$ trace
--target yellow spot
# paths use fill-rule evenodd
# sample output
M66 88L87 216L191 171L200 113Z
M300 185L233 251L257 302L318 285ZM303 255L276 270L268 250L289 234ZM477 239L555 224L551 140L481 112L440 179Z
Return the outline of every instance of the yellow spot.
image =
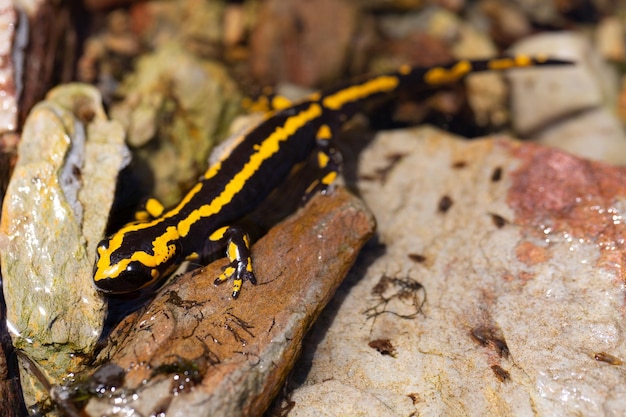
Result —
M272 100L272 109L277 110L281 110L290 107L293 103L288 99L282 96L274 96Z
M233 282L233 293L239 293L242 287L242 279L235 279Z
M192 225L199 220L219 213L245 186L262 164L280 150L281 143L289 139L301 128L311 121L321 116L322 110L318 103L312 103L308 108L288 118L282 126L278 126L261 144L258 150L250 156L250 158L243 167L225 186L223 191L209 203L205 204L194 210L185 218L178 223L178 232L182 238L187 235ZM165 215L167 217L178 213L192 196L200 190L201 186L196 191L192 190L178 206L178 207Z
M532 66L534 63L533 59L526 55L519 55L512 58L500 58L494 59L489 61L488 65L489 69L494 70L502 70L517 67L523 67Z
M262 112L262 113L270 111L270 104L267 96L261 96L254 100L250 99L246 99L242 100L242 105L247 111L252 112Z
M325 168L327 165L330 159L327 154L326 154L322 152L318 152L317 157L318 155L318 166L322 168Z
M427 84L434 85L450 83L458 80L471 71L472 67L470 62L466 60L462 60L449 69L438 67L430 69L425 75L424 79Z
M196 260L200 258L200 256L197 252L193 252L187 256L186 259L187 260Z
M380 76L356 85L351 86L326 97L322 101L324 107L333 110L339 110L347 103L358 101L377 93L384 93L392 91L398 86L399 82L398 77L387 75Z
M235 268L229 266L224 269L224 271L217 277L216 281L221 282L225 281L235 273Z
M310 94L307 99L311 101L318 101L321 97L321 93L319 92L315 92L311 94Z
M210 240L213 241L217 241L221 240L224 236L224 235L228 228L228 226L227 226L220 228L213 232L209 237Z
M319 129L317 133L317 139L326 140L331 139L332 137L332 133L330 128L328 125L324 124Z
M134 217L136 221L143 222L149 221L152 217L147 211L143 210L135 212L135 213Z
M163 213L164 209L163 205L157 200L153 198L151 198L146 201L145 208L148 213L154 218L158 217Z
M153 279L154 280L155 280L159 277L159 273L157 269L152 269L151 271L151 275Z
M328 185L332 184L335 180L337 177L337 173L333 171L334 172L330 172L323 177L321 181L323 184Z
M228 244L227 253L228 259L231 261L239 259L239 254L237 245L232 242Z
M412 69L412 68L410 65L406 65L406 64L399 67L398 72L403 75L406 75L410 73Z
M512 58L500 58L498 59L494 59L489 61L488 65L489 69L494 70L501 70L510 68L516 66L516 61Z

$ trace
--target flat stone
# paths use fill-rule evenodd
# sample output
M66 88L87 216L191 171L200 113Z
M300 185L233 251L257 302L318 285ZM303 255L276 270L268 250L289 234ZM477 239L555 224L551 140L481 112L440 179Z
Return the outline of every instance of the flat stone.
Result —
M362 153L356 173L360 193L378 221L378 240L368 245L305 341L302 355L290 380L289 399L294 404L289 416L372 415L409 415L432 416L625 415L626 375L621 364L626 356L624 257L626 187L623 180L626 170L572 156L564 152L532 144L523 144L500 137L467 142L427 127L412 130L380 133Z
M610 109L603 107L598 107L584 112L575 117L565 119L559 123L545 129L536 136L537 142L544 146L548 146L564 150L573 154L587 158L604 161L612 164L621 165L626 165L626 137L623 124Z
M246 282L239 298L232 301L230 283L215 287L213 282L228 261L222 259L198 271L191 272L177 278L160 292L146 310L128 317L113 332L107 346L98 357L110 366L114 365L124 372L123 383L100 398L91 399L85 411L89 416L114 415L116 410L143 415L166 414L170 416L238 416L259 415L276 395L298 355L304 335L332 296L374 228L374 221L359 199L339 188L329 196L318 195L303 209L274 228L254 245L252 253L258 284L254 286Z
M602 61L601 56L584 37L570 34L549 34L535 36L518 43L513 49L512 53L523 53L533 55L541 54L573 61L575 65L568 67L551 68L547 67L508 72L507 76L511 82L511 93L512 121L517 133L523 136L531 136L540 144L565 150L582 157L595 159L621 165L626 164L626 137L621 122L616 116L616 88L618 84L616 75L608 65Z
M515 116L513 121L515 129L520 135L527 136L544 127L549 123L591 108L602 106L606 102L614 101L615 93L616 77L593 49L592 45L582 36L569 33L545 34L530 37L517 43L511 50L512 54L542 55L574 61L575 65L568 67L554 67L530 68L523 71L511 71L507 74L511 83L512 97L511 107Z

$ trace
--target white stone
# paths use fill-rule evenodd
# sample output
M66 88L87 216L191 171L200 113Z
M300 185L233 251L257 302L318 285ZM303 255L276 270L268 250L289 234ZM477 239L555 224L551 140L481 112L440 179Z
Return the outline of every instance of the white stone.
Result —
M371 178L390 164L384 155L404 155L389 171L385 180L362 181L359 190L378 220L378 240L386 249L368 248L312 330L292 379L298 383L291 397L296 403L289 416L335 415L506 416L560 415L613 416L626 414L626 375L623 368L594 360L594 353L605 352L626 359L625 323L621 316L624 306L624 284L618 264L613 270L598 266L597 261L611 250L619 250L619 243L581 235L569 229L555 231L551 226L567 209L567 204L582 204L576 201L561 201L552 194L558 190L546 187L546 206L562 207L543 223L531 224L517 218L509 200L514 176L523 159L514 155L543 148L503 141L482 140L470 142L461 141L429 128L381 133L360 157L357 175ZM425 291L384 304L372 291L384 276L422 284ZM492 347L479 345L470 335L474 328L490 323L500 329L511 356L501 358ZM610 195L596 210L612 210L614 221L597 229L614 228L619 236L624 197ZM369 341L389 338L395 349L395 357L383 355L368 346ZM443 195L451 196L453 204L445 214L437 209ZM511 375L505 383L498 379L491 368L497 364ZM524 242L540 253L535 259L517 251ZM501 228L495 225L490 215L497 214L507 221ZM425 255L424 263L409 260L408 253ZM578 161L573 157L558 153L554 161ZM416 313L408 319L392 313L412 311ZM389 312L368 318L372 308ZM493 181L493 171L502 168L501 180ZM553 167L555 175L574 175Z

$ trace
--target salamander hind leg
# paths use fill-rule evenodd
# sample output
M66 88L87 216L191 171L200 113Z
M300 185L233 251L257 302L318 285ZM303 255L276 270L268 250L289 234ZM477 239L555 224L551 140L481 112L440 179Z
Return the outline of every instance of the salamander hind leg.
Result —
M332 185L340 173L342 162L342 158L340 152L332 146L331 142L332 134L331 128L327 125L322 125L318 131L316 137L316 146L314 150L316 164L320 174L307 188L303 197L305 202L318 192L325 193Z
M244 280L250 281L252 284L256 284L256 279L252 269L252 264L250 250L250 240L247 234L238 226L225 226L215 231L209 236L209 240L215 242L226 242L226 253L230 262L224 269L214 282L217 285L222 283L233 277L233 288L232 297L237 298L241 290Z

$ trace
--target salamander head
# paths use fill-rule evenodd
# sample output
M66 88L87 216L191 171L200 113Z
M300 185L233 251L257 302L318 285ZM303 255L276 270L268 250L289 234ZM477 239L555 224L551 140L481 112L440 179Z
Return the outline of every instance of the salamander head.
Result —
M138 230L126 227L113 235L101 241L97 248L96 258L94 269L93 281L97 289L106 293L124 293L134 291L150 285L166 277L177 268L182 259L178 234L175 227L168 227L166 231L153 238L149 238L146 230Z

